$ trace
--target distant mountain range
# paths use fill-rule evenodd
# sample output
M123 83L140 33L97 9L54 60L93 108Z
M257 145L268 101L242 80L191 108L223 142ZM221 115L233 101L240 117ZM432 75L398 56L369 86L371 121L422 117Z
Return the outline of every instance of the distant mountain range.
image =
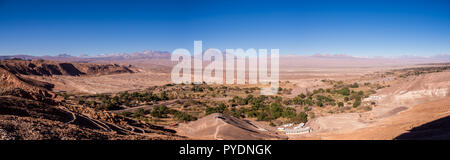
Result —
M343 54L314 54L312 55L280 55L280 61L286 62L290 62L289 65L294 64L295 67L299 64L306 64L310 63L317 64L325 64L340 63L346 61L349 63L354 63L355 65L374 64L387 64L385 63L394 64L408 64L431 63L439 63L450 62L450 55L446 54L443 54L427 57L406 55L404 56L380 57L382 56L370 57L360 57ZM0 60L7 59L18 58L27 60L40 59L59 61L84 62L101 61L127 61L132 62L150 60L162 62L170 61L171 54L169 52L157 51L145 51L141 52L130 53L108 54L103 54L96 56L73 56L65 54L61 54L56 56L42 56L20 55L0 56Z
M18 58L26 60L41 59L51 60L62 61L96 61L100 60L109 61L133 60L152 59L169 59L170 57L170 53L168 52L150 51L145 51L143 52L130 53L110 54L104 54L96 56L74 56L66 54L62 54L55 56L42 56L22 55L18 55L0 56L0 60Z

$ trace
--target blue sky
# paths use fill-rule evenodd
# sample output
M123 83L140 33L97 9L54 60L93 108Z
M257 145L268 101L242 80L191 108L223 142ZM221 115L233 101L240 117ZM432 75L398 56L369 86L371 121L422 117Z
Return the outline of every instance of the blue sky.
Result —
M149 50L172 51L177 48L193 49L193 40L202 40L204 48L269 48L279 48L282 54L296 54L303 55L319 53L326 54L347 54L355 56L396 56L405 55L428 56L439 54L450 54L450 1L423 1L320 1L214 1L210 0L184 1L163 0L157 1L100 1L70 0L46 1L0 0L0 55L24 54L33 55L48 55L69 54L77 56L82 54L95 55Z

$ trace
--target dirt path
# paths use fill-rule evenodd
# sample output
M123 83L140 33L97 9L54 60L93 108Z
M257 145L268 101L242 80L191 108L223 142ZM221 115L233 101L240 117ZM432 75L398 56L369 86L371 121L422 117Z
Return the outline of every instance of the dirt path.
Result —
M225 122L224 124L218 125L216 128L215 134L214 135L214 139L217 140L222 140L222 139L217 137L217 136L219 132L221 127L226 125Z

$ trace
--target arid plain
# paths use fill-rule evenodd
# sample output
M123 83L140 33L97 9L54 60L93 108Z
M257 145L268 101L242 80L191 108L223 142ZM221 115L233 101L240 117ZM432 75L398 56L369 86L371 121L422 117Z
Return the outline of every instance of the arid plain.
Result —
M446 130L445 126L418 130L422 126L450 115L450 66L444 58L399 57L395 58L366 58L341 55L317 55L307 56L285 55L280 57L280 87L276 96L261 96L257 85L189 84L172 84L170 74L171 68L177 63L170 61L168 53L146 52L132 54L85 58L67 56L45 57L3 57L0 66L2 70L1 114L2 120L0 134L2 139L446 139L450 138L445 132L439 132L439 129ZM308 128L307 132L288 134L289 126L302 124L302 128Z

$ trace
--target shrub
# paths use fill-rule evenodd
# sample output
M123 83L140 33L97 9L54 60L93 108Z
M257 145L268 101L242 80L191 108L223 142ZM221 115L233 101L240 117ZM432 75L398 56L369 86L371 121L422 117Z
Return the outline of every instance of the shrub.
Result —
M251 117L257 117L258 115L258 111L254 110L251 110L247 112L247 117L253 118Z
M263 105L264 101L266 98L265 96L261 96L254 98L256 97L251 96L247 96L248 102L246 103L253 105Z
M283 114L283 106L282 108L281 104L277 103L273 103L270 105L270 109L269 113L271 116L271 118L276 119L282 116Z
M247 105L248 104L248 100L249 96L252 96L250 95L248 96L246 97L248 98L241 98L237 96L234 96L232 100L231 99L232 102L237 104L240 105Z
M167 114L170 113L170 109L166 106L164 105L160 105L162 106L155 106L152 111L151 114L151 116L161 118L167 117Z
M349 97L344 97L344 101L346 102L349 101Z
M144 109L140 108L134 113L133 112L133 117L137 118L145 115L144 111L145 113Z
M169 100L169 98L166 92L164 91L165 92L161 92L160 99L163 100Z
M294 118L296 116L296 112L295 109L287 107L284 111L282 116L286 118Z
M131 112L127 111L123 112L120 114L126 117L129 117L133 114Z
M303 105L304 103L302 99L301 100L298 96L293 99L293 103L297 105Z
M355 108L359 106L361 104L361 100L355 100L354 104L353 102L353 107Z
M176 120L187 122L188 121L193 121L197 120L197 118L188 114L184 112L177 111L173 114Z
M344 103L342 102L338 102L338 107L343 107L344 105Z
M311 108L306 106L305 108L304 106L304 111L306 112L311 111Z
M86 103L84 100L80 100L79 99L78 104L82 105Z
M364 92L363 91L359 91L358 94L360 96L364 95Z
M61 95L66 101L69 97L70 96L66 93L64 91Z
M354 82L356 83L353 83L351 86L350 84L350 88L358 88L359 87L358 83Z
M245 118L245 114L244 116L245 109L241 108L241 109L232 108L230 112L230 115L234 117L241 118Z
M323 105L324 104L320 101L316 102L316 104L317 106L322 107Z
M350 91L349 88L346 87L339 90L336 90L337 93L342 95L346 96L350 95Z
M204 88L198 85L194 85L192 89L190 89L194 92L203 92Z
M313 101L310 99L305 99L304 103L310 106L314 105L313 104Z
M302 93L298 96L303 99L306 98L306 95Z
M257 117L257 121L267 121L274 120L266 114L262 112L258 112Z
M298 115L292 118L291 117L291 122L296 123L306 123L308 121L307 116L308 115L304 112L300 112Z
M208 107L205 112L206 116L207 115L214 113L224 113L225 109L226 111L227 106L225 104L221 103L216 107Z

